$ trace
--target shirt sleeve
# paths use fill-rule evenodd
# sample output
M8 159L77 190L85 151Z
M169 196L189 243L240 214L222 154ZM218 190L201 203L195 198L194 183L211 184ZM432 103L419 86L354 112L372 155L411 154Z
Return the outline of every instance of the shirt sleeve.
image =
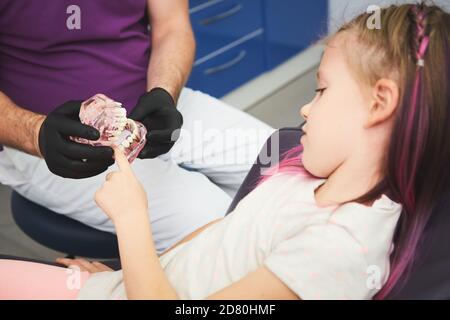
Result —
M302 299L306 300L313 299L324 299L328 300L343 299L370 299L376 293L368 281L368 267L364 253L363 246L342 226L330 223L308 226L295 236L280 242L268 256L264 262L265 266Z

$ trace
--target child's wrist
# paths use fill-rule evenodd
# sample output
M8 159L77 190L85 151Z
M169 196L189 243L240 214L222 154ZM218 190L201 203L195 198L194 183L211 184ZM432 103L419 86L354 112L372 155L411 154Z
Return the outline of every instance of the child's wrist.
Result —
M134 225L138 223L140 224L142 223L149 222L148 211L149 210L139 209L134 209L124 213L122 213L116 217L112 219L114 224L116 227L123 226Z

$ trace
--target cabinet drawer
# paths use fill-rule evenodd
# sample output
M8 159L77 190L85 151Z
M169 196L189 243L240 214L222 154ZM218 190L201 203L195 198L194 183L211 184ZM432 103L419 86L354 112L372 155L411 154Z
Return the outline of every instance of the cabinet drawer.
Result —
M264 44L263 31L261 30L260 34L217 55L195 66L188 81L187 86L191 88L200 90L216 97L222 96L258 75L264 71L265 65Z
M196 57L201 58L210 53L240 38L254 30L262 27L263 23L262 5L261 0L214 0L210 1L203 1L197 6L191 8L191 21L196 39L197 45Z
M189 0L189 5L190 9L197 8L197 7L206 6L210 5L210 3L218 2L219 1L223 1L221 0Z

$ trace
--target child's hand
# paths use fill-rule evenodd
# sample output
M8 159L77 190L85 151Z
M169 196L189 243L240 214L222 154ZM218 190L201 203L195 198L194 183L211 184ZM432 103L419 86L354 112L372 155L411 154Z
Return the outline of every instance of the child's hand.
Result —
M76 259L62 258L58 258L57 257L56 262L65 266L69 268L77 267L82 271L86 271L90 273L94 273L108 271L114 271L114 270L107 266L101 263L96 261L92 262L90 262L84 259Z
M148 209L148 203L147 196L145 191L133 172L129 163L122 151L118 148L114 148L114 154L115 160L120 170L118 171L107 173L106 180L102 186L95 194L94 200L97 204L115 223L120 219L134 218L138 214L143 214L147 215Z

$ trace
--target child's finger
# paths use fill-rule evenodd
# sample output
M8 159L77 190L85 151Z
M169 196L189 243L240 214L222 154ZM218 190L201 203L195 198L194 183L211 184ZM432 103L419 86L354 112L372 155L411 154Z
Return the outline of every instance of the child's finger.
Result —
M94 261L92 262L94 266L96 266L99 270L100 271L113 271L113 269L109 267L104 264L97 261Z
M68 266L72 263L73 263L73 260L72 259L62 258L58 258L57 257L56 262L63 265Z
M125 172L131 172L131 167L126 157L122 151L117 147L114 147L114 157L116 162L118 166L120 171Z
M90 262L85 259L79 258L81 259L76 259L77 262L79 267L84 271L84 270L92 273L96 271L96 269L94 265Z
M57 261L56 262L65 266L68 268L72 268L75 266L79 268L81 272L82 271L89 271L83 265L78 259L59 258L55 260Z

